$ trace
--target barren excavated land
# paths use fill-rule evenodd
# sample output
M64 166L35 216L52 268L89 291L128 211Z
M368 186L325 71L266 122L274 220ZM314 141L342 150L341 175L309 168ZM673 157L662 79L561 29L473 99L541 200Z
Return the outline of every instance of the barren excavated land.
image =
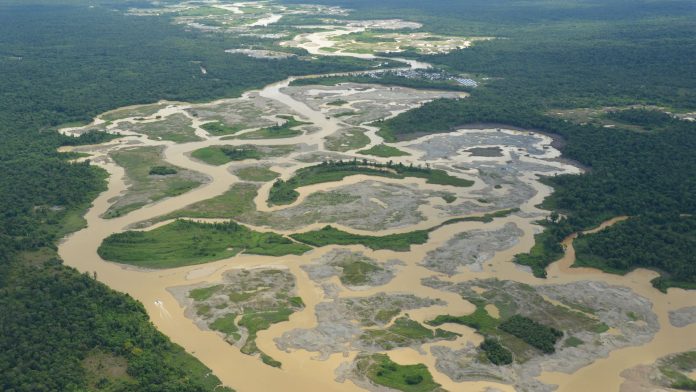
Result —
M143 302L156 327L207 365L225 384L240 391L437 391L521 391L654 390L681 376L693 376L696 323L692 296L677 288L662 294L649 284L657 273L640 269L623 277L571 266L575 258L571 239L567 242L566 257L549 267L547 279L535 278L528 269L511 262L515 254L529 251L548 212L537 207L553 190L540 182L540 176L581 173L581 169L564 162L547 135L508 129L464 129L385 145L401 152L388 158L369 154L386 148L373 123L439 98L466 98L466 93L383 86L378 84L290 85L294 77L239 96L207 103L168 102L124 108L103 114L85 127L62 129L67 135L92 131L120 133L122 137L100 145L69 148L110 172L108 187L86 215L87 227L65 238L58 251L66 263ZM211 3L216 13L195 12L198 3L183 3L171 9L191 11L177 20L191 28L223 28L239 34L274 36L286 47L304 48L314 55L372 57L377 52L414 47L428 54L469 46L475 39L403 32L420 26L406 21L351 21L326 19L326 25L298 27L292 32L275 31L272 24L288 15L347 15L346 9L308 6L288 7L264 3ZM294 55L267 49L232 52L270 58ZM402 60L404 68L424 68L427 64ZM133 9L134 15L172 10ZM668 365L669 376L659 372Z

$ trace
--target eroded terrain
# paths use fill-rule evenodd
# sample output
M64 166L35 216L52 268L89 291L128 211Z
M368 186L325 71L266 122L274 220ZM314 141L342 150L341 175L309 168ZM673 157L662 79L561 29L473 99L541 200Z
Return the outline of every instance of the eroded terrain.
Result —
M69 135L92 131L120 133L124 137L99 145L74 148L110 173L109 186L86 215L87 228L66 238L58 250L66 263L142 301L157 327L204 362L224 383L242 391L269 390L383 391L418 384L422 390L560 390L567 391L616 390L624 381L621 372L694 347L693 298L686 290L672 289L663 295L648 283L656 274L642 269L621 277L583 268L569 269L575 257L570 238L565 258L549 267L548 280L540 279L511 262L515 254L529 251L547 213L536 206L552 191L538 177L581 173L581 169L563 161L549 136L508 129L465 129L388 144L376 133L375 122L439 98L467 99L465 93L390 87L377 84L290 85L294 77L239 96L207 103L166 102L118 109L99 116L91 125L62 130ZM349 12L340 8L212 1L205 4L186 2L128 11L143 17L162 12L177 13L176 22L188 29L223 31L259 41L255 48L230 48L230 55L265 57L321 55L375 58L378 51L414 48L424 52L442 52L476 43L471 38L430 36L416 23L396 20L360 21L343 19ZM195 227L197 232L185 237L191 263L177 265L174 247L146 249L160 262L157 270L103 260L96 252L104 240L126 231L144 249L173 227ZM299 183L285 204L269 202L276 181L291 181L300 170L323 167L309 184ZM359 153L379 146L395 148L403 153L388 157ZM283 18L304 18L323 25L282 25ZM397 58L409 69L428 68L427 64ZM124 253L135 248L122 240L111 251ZM145 152L149 159L129 164L128 155ZM418 176L396 176L405 167ZM172 219L195 220L188 226Z

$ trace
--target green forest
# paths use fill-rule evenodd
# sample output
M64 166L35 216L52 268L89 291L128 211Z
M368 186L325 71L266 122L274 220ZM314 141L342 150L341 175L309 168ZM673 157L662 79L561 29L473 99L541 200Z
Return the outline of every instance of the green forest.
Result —
M577 265L599 268L608 272L622 273L635 267L648 267L664 273L652 284L663 290L672 285L696 290L696 255L693 250L696 249L696 218L687 216L651 215L637 216L617 224L609 230L604 230L592 235L580 236L575 242Z

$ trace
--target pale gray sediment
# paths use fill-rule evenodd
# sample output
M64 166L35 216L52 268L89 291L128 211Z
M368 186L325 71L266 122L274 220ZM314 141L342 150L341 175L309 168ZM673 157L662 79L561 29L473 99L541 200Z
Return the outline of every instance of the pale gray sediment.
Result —
M439 98L459 98L464 94L460 92L432 91L422 90L394 86L388 87L377 85L349 83L344 83L336 86L327 86L317 85L284 87L281 91L306 104L316 111L322 111L330 116L338 116L346 123L354 125L360 125L389 117L394 113L405 111L428 101ZM327 104L338 100L348 101L346 105L339 106L327 106ZM351 115L343 115L351 111Z
M469 131L456 134L444 134L431 136L422 141L419 141L405 145L408 147L426 152L422 159L430 160L447 159L460 155L465 149L477 147L494 147L503 146L508 149L513 148L526 154L537 155L545 154L543 148L537 147L542 140L538 135L530 133L520 133L482 131Z
M284 121L277 118L277 116L282 114L293 115L298 115L288 107L278 101L262 97L256 91L252 91L239 98L226 99L206 104L196 105L186 111L191 115L195 117L202 122L210 122L219 121L231 127L242 123L244 129L250 129L268 127L272 126Z
M496 252L509 248L515 245L524 233L515 223L510 222L500 229L491 231L479 230L458 233L444 245L428 253L420 264L431 270L451 275L456 274L461 266L467 266L471 271L476 272L482 271L484 263L492 258Z
M459 164L453 167L468 172L475 170L478 176L485 185L483 189L471 191L469 198L459 202L437 207L448 212L457 215L489 212L502 209L516 208L533 198L538 192L524 178L531 173L551 173L558 169L545 164L541 161L533 163L521 160L518 154L512 153L509 160L505 163L473 161L465 165Z
M370 271L365 273L364 281L356 282L360 285L352 285L349 280L343 283L346 288L357 291L366 289L371 287L385 285L394 278L396 274L395 267L398 265L404 265L406 264L398 260L390 260L383 263L366 256L361 252L356 252L346 249L335 249L301 267L313 281L321 282L334 277L342 277L345 268L349 267L351 263L360 263L364 265L372 267Z
M274 340L280 350L302 349L320 354L320 358L325 359L333 353L343 353L347 355L350 351L370 349L370 347L363 347L360 343L360 337L366 328L386 327L399 313L409 310L444 304L440 299L423 298L410 294L391 294L379 293L368 297L346 298L339 298L317 304L315 310L317 321L316 327L309 329L295 329L286 332L280 337ZM372 350L382 350L374 346Z
M403 227L420 223L426 218L419 210L420 206L428 203L428 198L439 197L438 191L420 190L412 186L393 184L372 180L368 180L327 191L313 193L298 205L267 213L248 214L239 218L244 222L256 225L262 225L283 230L297 229L312 223L338 223L352 228L366 230L380 230Z
M669 312L669 318L670 322L673 326L681 328L696 323L696 306L689 307L685 307L674 310Z
M323 151L319 151L317 152L312 152L298 155L293 158L297 161L307 163L320 163L325 161L342 160L352 160L355 156L333 152Z

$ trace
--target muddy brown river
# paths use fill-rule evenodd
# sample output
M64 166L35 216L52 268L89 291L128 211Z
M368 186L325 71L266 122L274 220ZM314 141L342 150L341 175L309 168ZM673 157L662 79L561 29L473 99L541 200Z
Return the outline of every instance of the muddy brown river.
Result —
M156 327L204 363L227 385L241 391L350 391L363 390L350 381L337 382L335 371L343 363L352 359L357 353L332 355L326 360L319 360L316 353L300 350L284 352L273 341L285 332L298 328L311 328L317 324L315 306L326 298L319 284L311 280L301 266L336 248L331 246L316 249L302 256L273 257L244 255L200 265L161 270L147 270L104 261L96 253L103 239L132 225L170 213L193 203L219 196L240 180L229 171L231 164L213 166L191 159L190 152L207 146L252 144L269 145L305 144L316 145L318 153L324 151L324 138L347 125L282 92L293 78L264 87L259 92L261 97L278 102L320 130L294 138L257 140L225 140L211 136L200 128L201 122L186 111L192 104L171 102L157 114L164 116L180 113L189 117L202 141L178 144L170 142L147 140L137 135L128 136L124 140L137 140L140 145L165 146L164 159L170 164L209 175L211 181L182 195L153 203L115 219L102 219L112 200L127 189L125 171L108 159L108 153L126 146L120 139L91 149L92 161L109 172L108 189L96 199L86 215L87 228L66 237L59 246L59 253L66 264L84 272L96 272L99 280L116 290L127 293L142 302ZM488 222L463 222L445 226L434 231L426 244L413 246L410 252L372 251L360 246L344 247L378 260L399 259L406 263L388 284L360 291L341 291L339 296L366 296L380 292L406 293L445 300L446 305L408 311L410 317L421 322L443 313L465 314L474 310L474 306L456 294L422 286L421 279L435 275L452 282L493 277L536 285L555 284L591 280L627 287L650 300L661 327L652 341L642 346L619 349L572 374L545 372L539 378L542 382L559 385L558 391L619 390L622 370L641 364L647 364L664 355L696 347L696 324L677 329L668 322L668 311L695 304L694 294L680 289L671 289L664 295L652 287L650 281L657 273L640 269L625 276L610 275L591 269L569 267L574 261L573 237L566 240L566 257L549 267L547 280L538 279L510 262L515 254L528 251L539 228L532 223L547 212L535 208L553 190L541 184L531 172L523 180L536 191L535 195L520 206L520 213ZM289 269L297 279L297 293L307 305L305 309L292 315L288 322L279 323L258 334L257 344L260 349L283 364L283 369L273 368L227 344L218 333L201 329L184 314L184 310L167 289L171 287L221 281L223 273L233 268L246 268L260 266L277 266ZM428 252L442 246L456 234L464 231L498 229L511 222L524 232L514 246L496 253L478 273L465 268L451 277L441 276L419 265ZM425 344L423 353L407 348L388 351L389 357L401 364L425 363L436 381L449 391L483 391L490 387L513 392L513 386L484 381L456 383L435 368L435 358ZM260 189L255 205L258 211L272 212L298 205L315 192L358 184L366 180L409 185L419 190L440 192L444 188L415 179L396 180L363 176L350 176L338 182L299 188L300 197L293 205L269 207L266 203L270 182ZM333 225L349 232L376 235L389 234L431 227L453 217L429 204L419 207L424 218L417 224L383 230L358 230L339 223ZM329 37L362 30L341 28L329 31L303 35L300 46L315 54L328 55L319 49L332 46ZM297 169L310 165L294 160L299 151L274 160L271 168L287 180ZM463 335L456 341L432 343L455 348L482 341L469 327L445 327ZM544 157L562 173L579 173L579 169L549 159L559 156L548 137L539 135L540 144L546 146ZM412 141L395 145L414 154L396 161L407 163L419 161L424 153L408 148ZM476 182L473 187L456 190L463 195L483 188L483 183L474 175L457 173ZM450 165L465 165L471 160L466 154L447 158ZM305 231L325 226L317 222L289 232ZM372 132L369 147L382 141ZM408 61L409 66L420 69L429 65ZM487 159L503 164L508 156ZM433 136L426 136L415 142L426 142ZM622 219L607 222L603 227ZM270 230L267 226L255 229Z

